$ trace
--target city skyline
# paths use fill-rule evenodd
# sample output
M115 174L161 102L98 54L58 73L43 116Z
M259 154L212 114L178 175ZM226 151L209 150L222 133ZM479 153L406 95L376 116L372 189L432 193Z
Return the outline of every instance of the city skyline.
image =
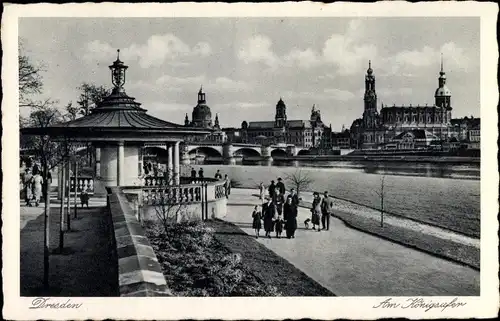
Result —
M364 77L370 59L377 82L378 105L432 105L440 67L441 52L452 96L453 117L479 116L479 19L475 18L160 18L150 19L128 18L122 19L100 18L20 18L19 34L27 55L35 62L44 62L47 70L43 73L45 95L59 100L62 107L70 101L76 102L78 94L77 88L83 81L111 87L108 67L116 58L116 50L121 49L120 58L129 66L125 88L128 94L136 98L153 115L182 125L186 112L191 117L192 108L196 105L198 89L203 86L213 117L218 113L221 127L239 127L242 121L272 120L274 116L276 102L282 97L287 106L287 114L290 119L308 119L313 103L321 112L323 120L338 132L344 124L347 129L363 112ZM238 107L238 116L234 117L234 109Z

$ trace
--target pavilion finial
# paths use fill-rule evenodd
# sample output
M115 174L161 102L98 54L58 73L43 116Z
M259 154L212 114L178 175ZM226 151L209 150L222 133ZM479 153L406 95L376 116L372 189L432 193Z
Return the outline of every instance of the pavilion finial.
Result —
M120 49L117 49L117 60L119 60Z
M119 60L119 57L120 49L117 49L117 60L110 66L112 82L115 87L118 90L122 90L123 85L125 84L126 77L126 71L128 67L123 62Z

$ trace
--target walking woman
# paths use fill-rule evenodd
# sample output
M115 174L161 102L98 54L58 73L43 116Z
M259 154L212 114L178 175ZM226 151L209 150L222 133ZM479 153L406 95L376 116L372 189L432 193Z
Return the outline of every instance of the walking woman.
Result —
M32 195L33 185L32 187L33 181L33 174L32 176L31 171L28 167L24 176L24 193L26 204L27 206L31 206L31 202L33 194Z
M38 170L35 175L33 177L33 199L35 203L35 206L38 206L40 202L40 199L42 195L42 189L43 179Z
M263 204L262 214L264 223L265 236L269 238L271 238L270 234L273 230L273 221L275 214L275 207L270 198L267 201L267 203Z
M296 229L297 229L297 208L293 203L292 197L288 196L287 201L284 206L284 213L285 225L286 237L289 238L294 238Z
M315 230L315 227L317 224L318 228L317 232L321 231L320 222L321 204L321 200L320 196L318 192L314 192L314 198L311 211L312 213L311 223L313 224L313 228L311 229Z
M252 228L255 230L256 238L259 238L259 234L260 230L262 227L261 218L262 220L262 215L260 211L258 211L258 206L255 206L253 211L252 216L253 221L252 224Z
M262 202L264 199L265 188L263 183L262 181L259 185L259 198Z

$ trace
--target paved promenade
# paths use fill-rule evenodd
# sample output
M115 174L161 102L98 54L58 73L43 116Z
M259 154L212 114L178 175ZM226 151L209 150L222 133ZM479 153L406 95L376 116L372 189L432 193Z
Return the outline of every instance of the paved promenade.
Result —
M305 230L303 222L311 214L307 208L299 208L298 222L299 228L294 239L259 238L259 241L277 254L286 259L309 276L339 296L470 296L479 295L479 272L471 268L442 259L430 255L347 227L342 221L332 217L330 223L330 231L321 231ZM228 214L226 220L237 225L248 234L253 235L254 231L251 227L251 215L254 205L260 204L259 199L251 194L257 194L257 190L243 189L232 189L228 205Z
M20 258L20 296L117 296L118 292L116 263L111 256L109 245L109 235L106 208L102 206L102 200L97 199L90 203L90 209L79 209L77 219L73 219L73 212L71 212L71 225L72 231L65 234L64 242L65 248L63 254L50 254L50 289L46 290L42 289L43 279L43 242L44 228L43 203L38 207L21 207ZM50 224L50 243L52 251L58 248L59 232L59 204L52 203L51 207Z

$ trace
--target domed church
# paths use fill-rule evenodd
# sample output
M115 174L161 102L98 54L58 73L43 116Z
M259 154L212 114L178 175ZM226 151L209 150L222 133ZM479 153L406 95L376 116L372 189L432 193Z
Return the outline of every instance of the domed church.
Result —
M212 120L212 114L210 108L206 103L205 93L203 92L203 88L201 87L198 93L198 100L197 104L193 109L191 123L186 112L185 121L184 122L186 127L192 127L205 128L218 129L219 127L218 115L216 115L215 122L213 125Z

